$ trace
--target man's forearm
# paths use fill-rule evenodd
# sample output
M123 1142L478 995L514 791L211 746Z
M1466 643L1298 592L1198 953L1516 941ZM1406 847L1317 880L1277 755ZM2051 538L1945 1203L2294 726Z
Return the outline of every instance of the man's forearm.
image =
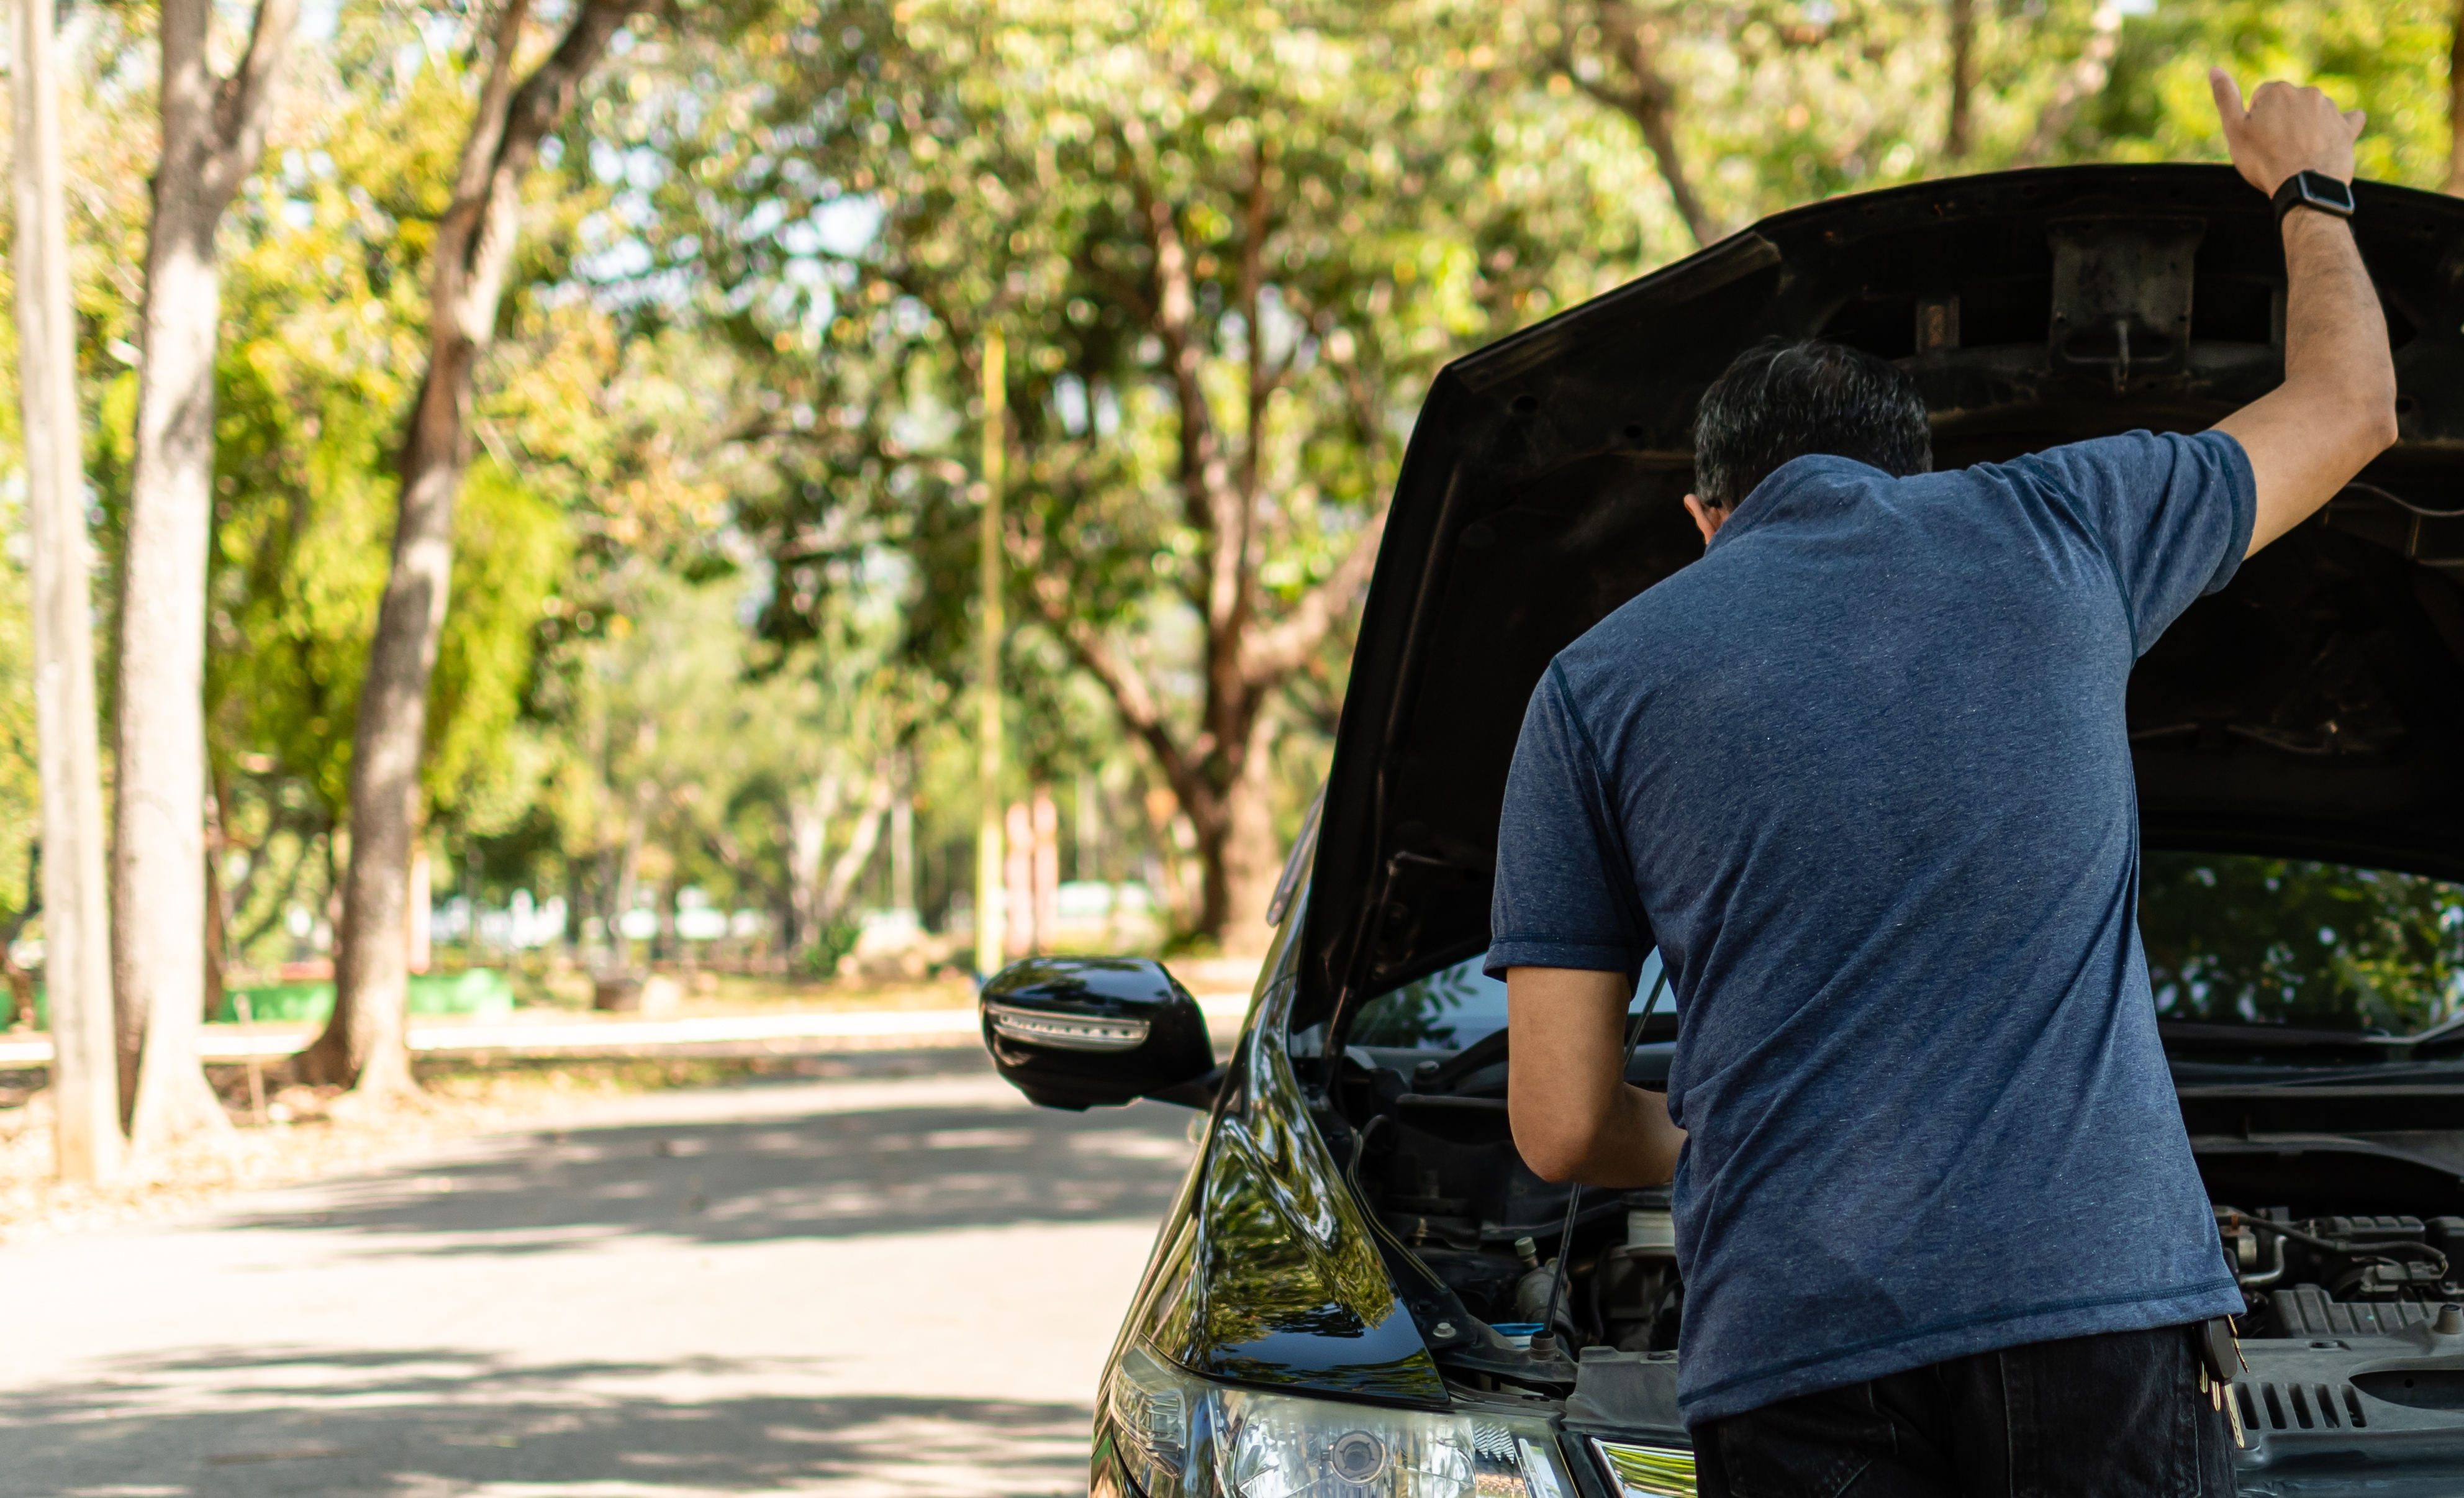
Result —
M1621 973L1517 966L1507 976L1509 1018L1508 1090L1509 1121L1516 1144L1527 1164L1544 1179L1620 1187L1655 1184L1669 1179L1685 1135L1668 1117L1665 1097L1626 1085L1621 1070L1632 980Z
M2395 359L2387 350L2387 319L2348 222L2304 209L2284 214L2284 390L2321 402L2345 402L2351 408L2351 426L2335 433L2346 442L2342 451L2321 456L2340 475L2356 473L2395 439Z
M2280 227L2287 272L2284 389L2343 396L2362 408L2393 412L2394 372L2383 309L2347 221L2318 210L2297 209L2285 216Z
M2217 424L2240 443L2250 461L2256 487L2256 514L2248 552L2255 552L2311 516L2396 438L2394 374L2382 308L2346 221L2315 209L2294 208L2281 221L2287 285L2284 382L2277 389ZM2220 119L2236 165L2258 191L2271 194L2297 172L2307 170L2348 182L2352 172L2351 142L2363 123L2359 114L2341 115L2321 92L2273 82L2262 87L2245 111L2233 79L2219 70L2211 75Z
M2249 549L2253 553L2309 517L2395 438L2395 380L2383 311L2347 223L2321 212L2296 209L2282 224L2287 273L2285 379L2279 388L2218 425L2243 443L2262 479L2257 517Z

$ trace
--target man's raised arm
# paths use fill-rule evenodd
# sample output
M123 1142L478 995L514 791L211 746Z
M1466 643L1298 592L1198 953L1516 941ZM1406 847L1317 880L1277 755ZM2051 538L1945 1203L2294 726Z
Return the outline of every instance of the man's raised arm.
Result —
M2256 477L2256 518L2248 551L2253 554L2309 517L2396 439L2395 379L2382 309L2346 222L2326 212L2297 207L2280 223L2288 275L2283 385L2216 425L2242 444ZM2219 68L2210 75L2233 162L2248 181L2269 195L2305 169L2348 184L2353 174L2353 143L2364 122L2360 112L2343 113L2321 91L2274 81L2261 85L2245 109L2237 85Z

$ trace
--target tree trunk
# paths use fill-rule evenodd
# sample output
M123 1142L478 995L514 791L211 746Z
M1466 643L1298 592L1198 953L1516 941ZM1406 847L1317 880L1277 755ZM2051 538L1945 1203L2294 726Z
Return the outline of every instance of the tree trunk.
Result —
M222 1006L226 989L228 943L231 895L224 881L223 861L230 850L225 820L229 804L227 784L218 782L207 807L206 854L203 864L205 889L205 919L201 1020L209 1023Z
M404 933L411 842L417 826L427 703L450 592L452 510L471 450L470 419L478 363L489 347L518 232L519 190L543 138L561 120L615 30L643 0L583 0L556 51L516 90L510 80L528 0L509 0L499 16L490 64L449 207L437 227L430 284L430 362L415 400L400 459L400 496L392 558L358 709L350 778L351 854L339 943L336 1005L325 1029L297 1063L310 1080L341 1082L379 1095L411 1089L405 1031L407 979Z
M2013 165L2035 165L2054 158L2083 104L2105 87L2118 48L2123 21L2120 6L2109 2L2098 5L2091 16L2091 31L2079 55L2057 80L2034 131Z
M568 856L563 864L565 905L561 940L568 959L578 954L583 945L583 923L585 918L583 862L581 858Z
M1105 689L1125 730L1146 748L1193 832L1201 877L1191 931L1245 950L1264 940L1263 933L1234 928L1238 911L1263 917L1276 861L1267 791L1268 706L1285 683L1309 661L1368 582L1386 520L1383 507L1371 516L1332 571L1269 621L1260 575L1265 463L1273 398L1291 366L1269 359L1264 338L1245 334L1244 408L1236 423L1219 425L1204 380L1205 349L1214 340L1200 325L1202 302L1174 201L1160 187L1137 133L1123 132L1132 148L1131 182L1153 263L1154 291L1140 316L1162 347L1166 388L1178 427L1177 478L1182 522L1201 536L1202 579L1184 595L1201 620L1203 702L1195 733L1185 734L1170 721L1155 685L1074 606L1068 552L1030 529L1012 583L1029 598L1076 660ZM1260 329L1273 222L1271 151L1263 144L1249 152L1240 195L1243 228L1235 295L1225 300L1248 330ZM1619 0L1599 0L1603 24L1623 20L1623 55L1649 73L1640 24ZM1150 804L1159 835L1176 822ZM1680 205L1700 211L1684 190Z
M1948 0L1950 85L1948 113L1944 146L1945 159L1955 162L1965 159L1972 147L1971 135L1972 97L1974 85L1973 47L1975 24L1973 0Z
M1596 11L1601 32L1628 77L1632 90L1617 101L1639 127L1677 210L1699 247L1718 237L1718 229L1696 193L1675 136L1677 91L1660 70L1653 38L1642 20L1624 0L1599 0Z
M607 934L616 970L624 972L633 969L631 939L624 931L625 922L638 901L641 856L647 835L649 807L656 789L648 780L636 783L630 800L625 836L612 883L611 910L607 917Z
M110 987L110 957L91 615L90 542L86 532L59 121L52 59L53 0L19 0L11 70L14 119L14 253L20 395L33 598L33 625L44 857L45 973L54 1052L55 1169L66 1181L95 1182L117 1174L121 1155Z
M891 810L890 830L891 891L890 897L891 908L913 917L918 907L918 897L913 832L913 801L908 787L912 778L903 767L897 778L898 788Z
M828 821L835 813L841 794L841 778L834 773L821 776L808 798L790 800L787 814L790 927L787 943L792 956L802 956L820 937L823 922L823 882Z
M204 639L214 459L214 385L221 289L214 239L222 214L241 180L255 169L296 11L296 0L261 0L248 55L231 79L215 80L207 58L210 0L165 0L161 9L161 156L153 186L131 488L121 573L112 894L120 1071L135 1151L142 1155L190 1134L229 1135L230 1124L197 1063L198 1022L204 1006L206 939Z
M895 796L895 782L890 775L876 776L866 797L847 845L831 864L818 894L816 939L826 926L837 919L858 879L874 855L881 831Z
M2451 26L2451 42L2449 98L2449 121L2451 138L2450 167L2444 190L2452 194L2464 194L2464 0L2460 0Z
M1225 951L1244 955L1264 953L1271 934L1265 918L1281 870L1284 851L1275 831L1273 801L1273 749L1281 726L1271 714L1262 714L1243 754L1243 772L1227 795L1221 865L1225 892L1226 924L1221 937Z

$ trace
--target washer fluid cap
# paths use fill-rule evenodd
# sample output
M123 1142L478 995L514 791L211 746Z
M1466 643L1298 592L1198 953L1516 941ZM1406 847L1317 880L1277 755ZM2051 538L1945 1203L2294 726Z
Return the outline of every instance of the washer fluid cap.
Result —
M1676 1242L1672 1212L1665 1209L1641 1208L1628 1210L1626 1246L1631 1251L1644 1251L1674 1255Z

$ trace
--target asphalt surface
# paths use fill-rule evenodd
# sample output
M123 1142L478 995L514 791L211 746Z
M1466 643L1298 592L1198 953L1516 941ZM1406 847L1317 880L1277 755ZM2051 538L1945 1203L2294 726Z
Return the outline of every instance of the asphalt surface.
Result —
M1188 1163L1190 1112L1159 1104L1072 1115L1029 1109L973 1052L869 1057L856 1077L643 1097L551 1129L484 1139L409 1168L242 1199L188 1223L77 1234L0 1250L0 1496L599 1495L649 1498L752 1493L1017 1495L1082 1493L1092 1385L1161 1216Z

